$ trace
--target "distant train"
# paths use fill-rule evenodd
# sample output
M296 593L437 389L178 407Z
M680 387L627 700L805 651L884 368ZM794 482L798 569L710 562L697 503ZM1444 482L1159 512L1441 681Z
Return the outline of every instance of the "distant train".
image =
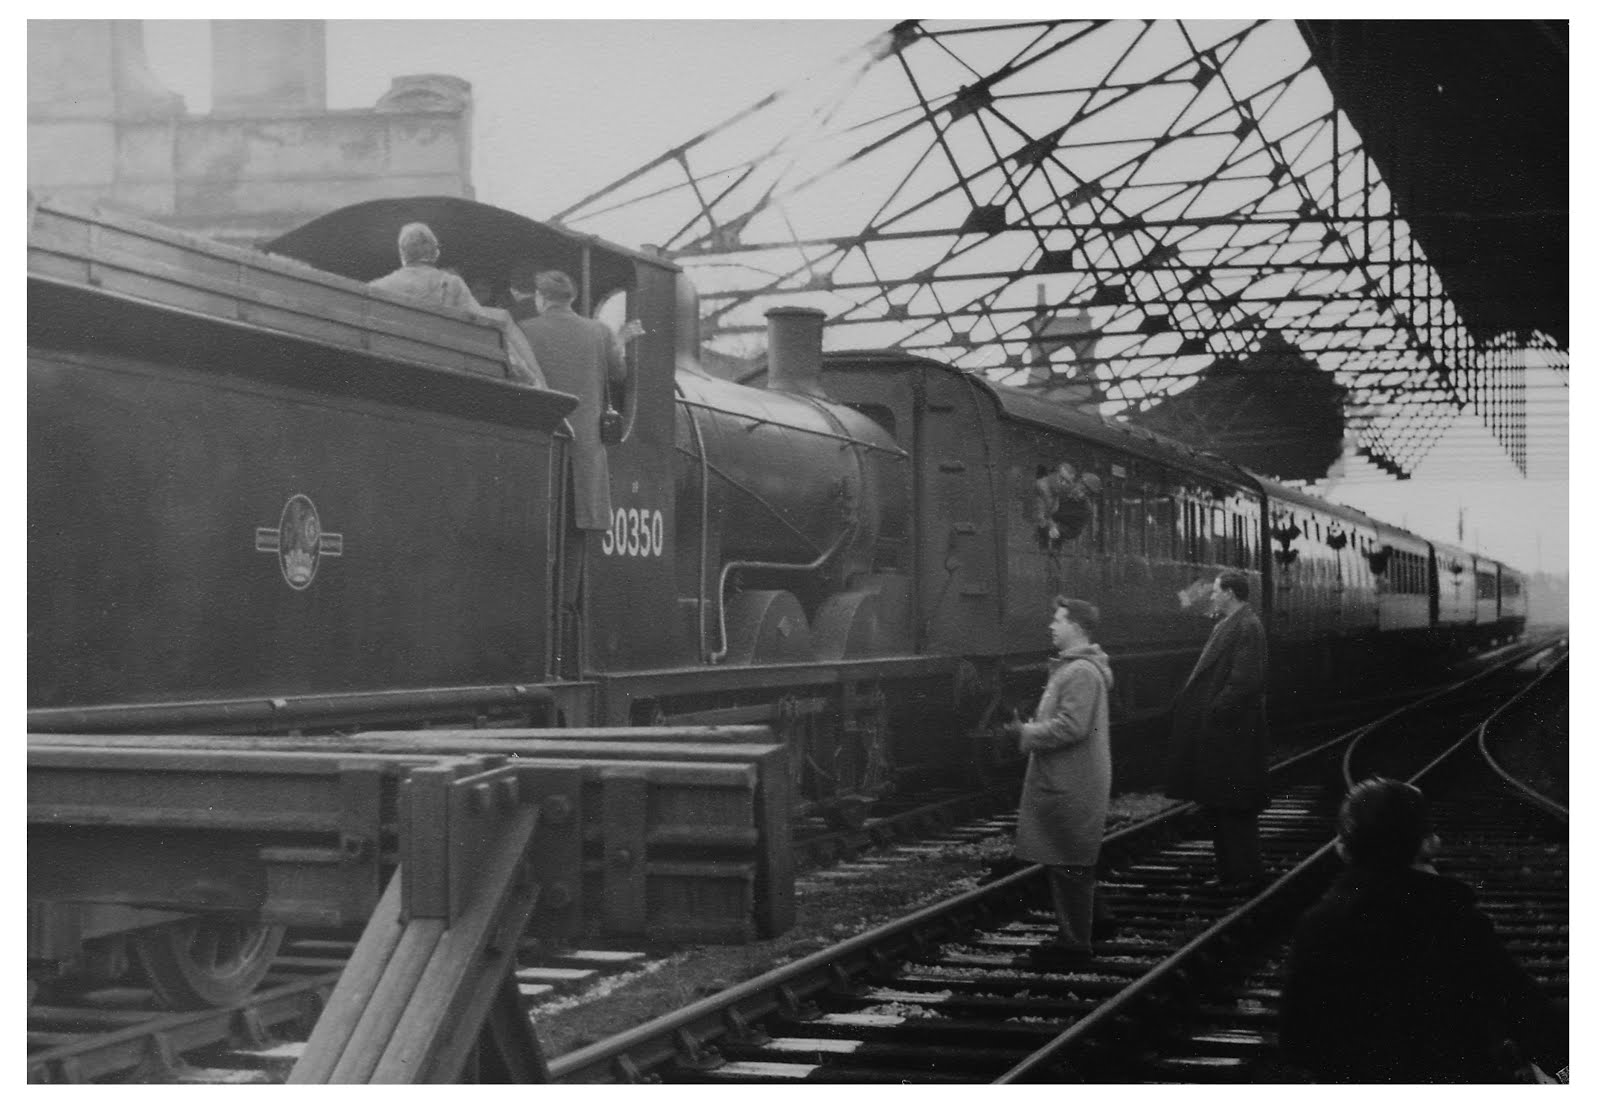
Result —
M1096 600L1117 675L1114 715L1124 727L1158 717L1192 666L1210 621L1178 606L1178 591L1229 566L1246 570L1273 643L1275 701L1359 682L1429 648L1463 648L1518 636L1528 612L1522 575L1505 565L1304 494L1172 441L901 351L821 353L822 315L797 308L772 313L768 361L741 384L701 369L696 295L671 261L463 199L373 200L329 214L250 253L135 220L43 204L29 205L28 686L30 732L309 732L422 724L624 725L769 723L790 743L801 802L849 818L897 784L996 761L994 726L1038 694L1054 592ZM591 544L581 610L564 610L567 468L572 397L506 380L505 337L494 321L375 293L364 283L394 267L397 229L415 219L433 226L449 267L503 299L513 267L562 268L579 282L579 308L614 322L639 318L649 332L630 345L623 440L608 447L614 520ZM1137 776L1150 751L1118 749L1119 777Z

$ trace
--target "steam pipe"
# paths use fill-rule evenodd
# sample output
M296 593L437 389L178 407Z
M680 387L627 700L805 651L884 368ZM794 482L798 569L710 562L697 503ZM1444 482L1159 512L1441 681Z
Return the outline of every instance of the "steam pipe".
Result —
M709 656L708 662L714 665L721 663L728 653L728 637L726 623L726 607L722 605L728 574L735 569L776 570L796 572L809 572L817 570L837 555L844 546L855 537L861 522L857 519L852 521L827 550L810 563L785 563L766 561L733 561L724 565L719 575L717 590L717 599L719 603L719 636L720 648Z

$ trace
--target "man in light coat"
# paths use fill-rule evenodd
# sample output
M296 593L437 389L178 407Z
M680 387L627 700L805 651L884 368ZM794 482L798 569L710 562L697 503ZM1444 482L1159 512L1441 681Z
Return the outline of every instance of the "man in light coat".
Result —
M428 224L414 221L402 227L397 241L402 267L368 284L374 289L426 303L472 312L492 319L501 330L506 344L508 379L538 387L546 387L540 365L521 331L517 329L506 312L480 303L465 280L450 269L439 267L440 243Z
M413 221L400 230L397 244L402 267L370 283L374 289L449 308L476 311L481 309L465 281L459 276L438 266L441 245L429 225Z
M1091 957L1095 890L1094 870L1103 836L1111 786L1109 695L1112 679L1108 658L1092 637L1099 620L1098 608L1086 601L1057 596L1050 631L1057 653L1043 694L1032 719L1006 726L1028 760L1019 809L1015 857L1044 866L1060 929L1050 953L1070 957Z
M1265 628L1249 603L1250 583L1245 574L1232 570L1218 576L1212 586L1212 605L1220 617L1187 681L1175 699L1166 792L1171 798L1192 800L1201 806L1212 827L1218 877L1208 883L1227 894L1246 894L1258 887L1263 878L1257 825L1258 815L1270 803L1267 757L1269 743L1265 707L1268 655Z

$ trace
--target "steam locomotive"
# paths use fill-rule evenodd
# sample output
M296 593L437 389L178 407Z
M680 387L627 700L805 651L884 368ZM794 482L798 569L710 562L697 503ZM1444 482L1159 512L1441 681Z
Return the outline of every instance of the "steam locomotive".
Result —
M798 307L772 311L766 364L737 379L702 369L696 293L671 261L465 199L413 198L365 202L322 217L252 253L119 216L30 201L28 321L28 713L30 733L310 733L436 724L580 726L769 724L789 743L797 801L850 822L892 787L996 763L994 726L1036 696L1048 651L1049 600L1058 591L1097 601L1117 674L1118 780L1137 783L1155 755L1128 732L1164 709L1203 645L1209 620L1178 607L1179 591L1228 567L1245 570L1272 640L1276 699L1360 683L1403 657L1516 637L1527 617L1523 578L1509 567L1304 494L1152 433L1049 402L927 358L895 351L821 352L821 314ZM579 282L579 309L615 323L639 318L648 332L630 344L621 438L608 448L613 518L575 561L569 505L570 396L509 380L505 323L374 292L366 282L392 269L398 228L426 221L443 242L442 262L503 301L513 267L562 268ZM146 969L179 975L179 1003L225 1002L260 978L283 930L185 921L140 933ZM93 929L54 923L39 904L40 951L63 958ZM194 975L192 934L232 934L226 969Z
M1423 646L1464 646L1516 636L1527 614L1522 576L1508 566L1320 500L1153 433L1050 402L912 353L821 350L821 314L796 307L772 312L767 362L740 381L701 368L696 294L671 261L462 198L407 198L363 202L312 221L253 254L126 218L36 205L29 211L29 716L30 730L267 732L494 719L560 725L771 723L792 744L803 802L848 813L900 781L981 761L1000 713L1033 698L1048 649L1048 602L1056 591L1096 600L1118 672L1115 716L1129 725L1164 708L1206 638L1208 619L1177 607L1177 590L1229 567L1246 570L1273 643L1278 698L1350 681ZM614 519L589 545L579 608L563 607L567 569L569 396L508 381L501 329L478 315L410 303L364 286L393 267L399 226L427 221L443 244L442 264L502 295L515 266L560 267L579 282L579 309L610 320L640 319L649 332L629 345L624 437L608 449ZM1148 758L1120 757L1124 779Z

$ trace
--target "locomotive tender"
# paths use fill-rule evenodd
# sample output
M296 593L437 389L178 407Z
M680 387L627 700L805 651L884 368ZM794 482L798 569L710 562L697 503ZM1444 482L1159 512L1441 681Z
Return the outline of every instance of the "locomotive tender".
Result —
M890 351L821 352L821 314L796 307L771 314L767 364L739 383L700 368L696 296L672 262L469 200L419 197L366 202L325 216L251 253L140 221L29 201L28 697L30 733L300 733L438 724L568 726L770 724L789 744L797 800L851 819L892 786L996 762L993 727L1036 695L1048 651L1048 600L1058 591L1097 601L1117 674L1113 717L1125 730L1160 714L1194 663L1210 621L1177 607L1178 591L1229 566L1246 570L1272 641L1276 699L1370 678L1401 656L1516 637L1527 615L1523 577L1509 567L1297 491L1160 436L1073 410L920 356ZM579 308L613 321L640 318L648 332L629 346L624 437L608 448L614 519L589 542L581 609L567 610L569 396L509 381L502 327L478 315L410 303L365 285L392 268L399 226L420 219L440 235L444 264L502 291L514 266L560 267L579 282ZM214 997L183 971L180 1000L227 999L259 977L282 931L230 926L239 975L219 977ZM143 939L146 968L171 970L196 931L182 924L170 939ZM1118 782L1135 783L1153 768L1154 749L1119 747ZM172 914L147 913L62 935L116 934Z
M461 198L409 198L367 202L327 215L251 254L128 219L36 206L29 227L29 701L31 730L266 731L501 717L544 725L770 723L796 746L796 778L807 802L848 808L919 769L960 767L985 750L996 714L1032 698L1047 649L1047 602L1056 591L1096 600L1118 672L1115 713L1124 721L1160 712L1191 666L1209 621L1176 606L1176 591L1227 566L1246 570L1273 642L1279 697L1342 679L1391 650L1504 639L1521 631L1527 608L1521 575L1502 564L1305 494L1155 434L1064 407L920 356L888 351L821 353L821 316L797 307L773 314L768 365L740 384L700 369L694 292L670 261ZM608 448L615 518L590 544L581 616L560 609L566 508L567 396L505 381L503 338L484 318L395 299L363 285L393 267L396 230L408 220L428 221L444 244L442 263L502 291L514 265L563 268L580 283L579 309L643 322L649 333L630 345L625 438ZM1038 531L1040 476L1065 462L1091 483L1077 534L1051 543Z

